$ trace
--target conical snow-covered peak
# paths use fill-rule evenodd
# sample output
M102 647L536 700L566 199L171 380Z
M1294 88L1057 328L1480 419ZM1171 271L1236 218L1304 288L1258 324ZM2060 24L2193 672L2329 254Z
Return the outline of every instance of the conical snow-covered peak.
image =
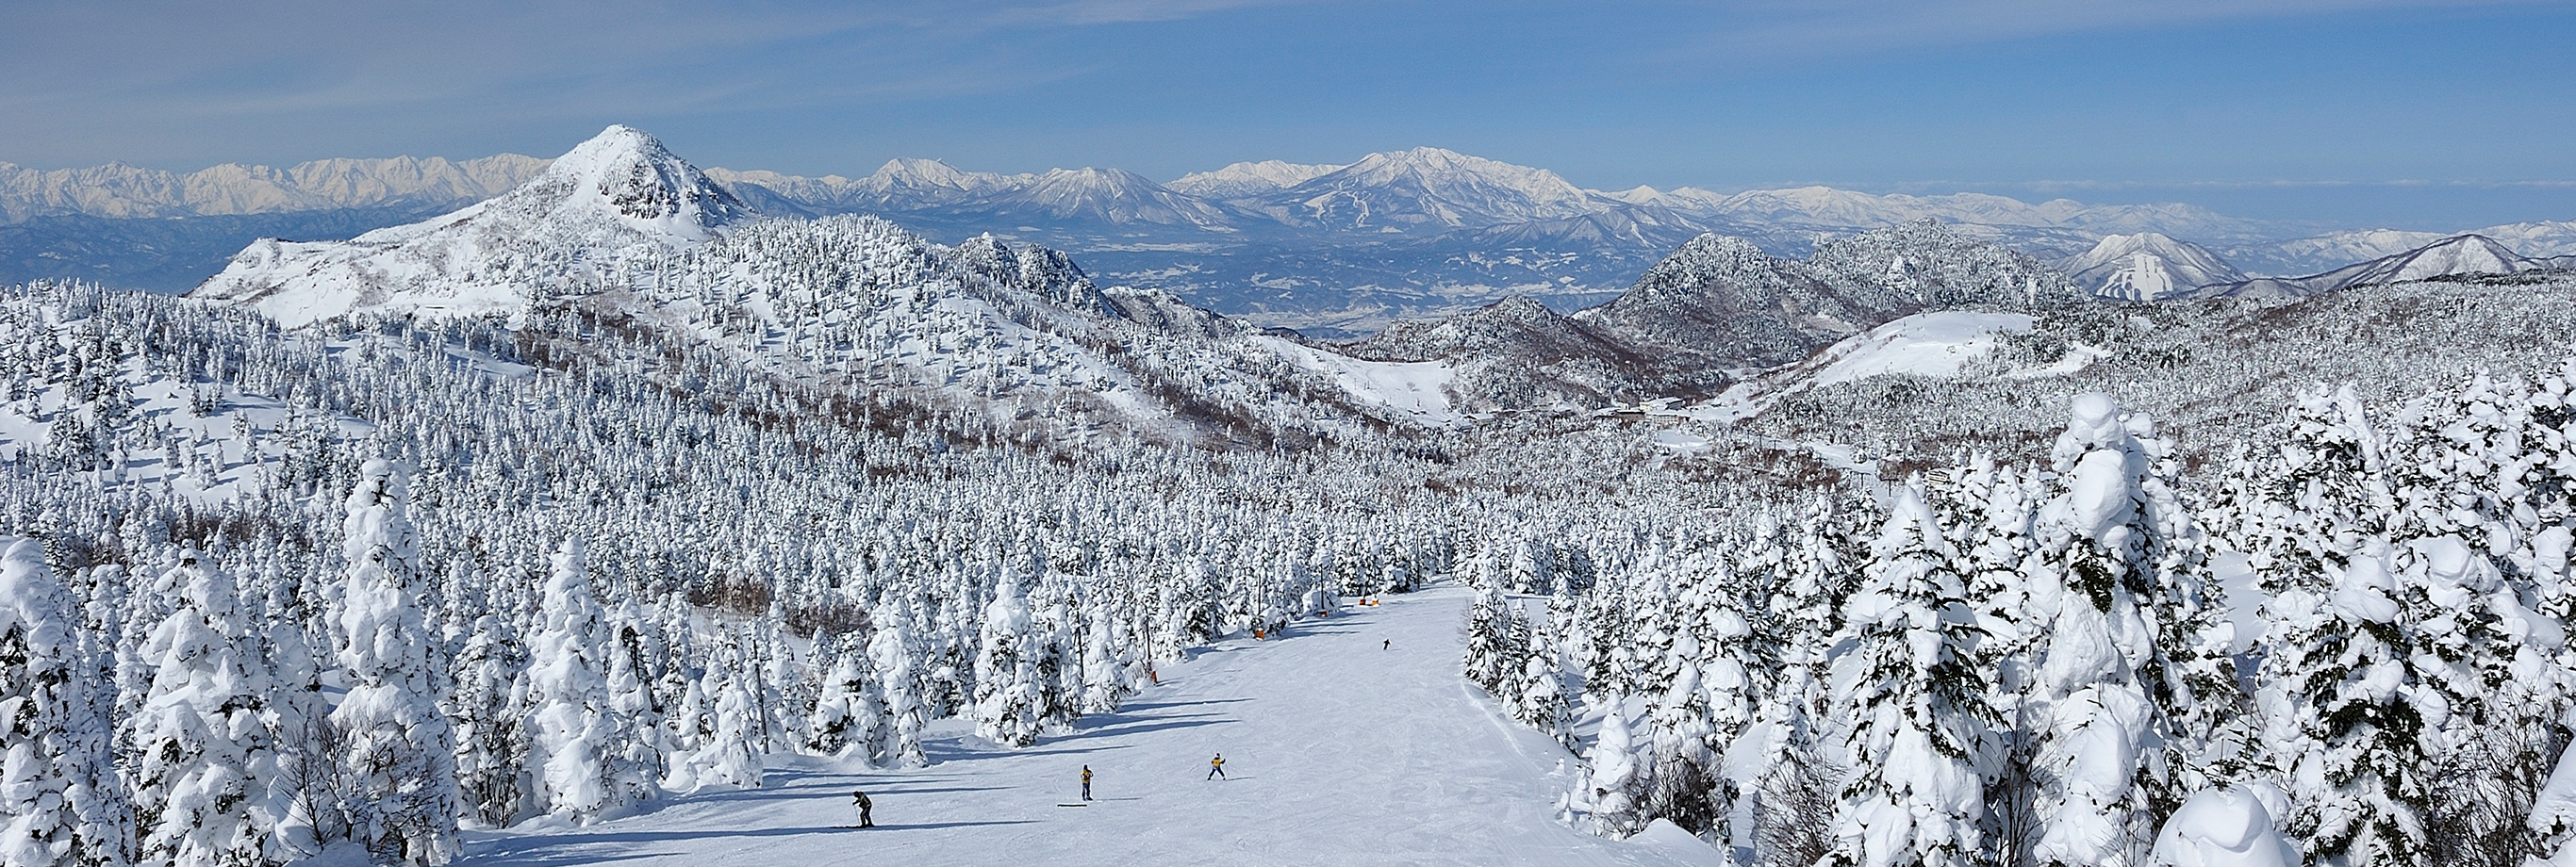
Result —
M2377 282L2398 282L2446 276L2509 274L2532 269L2534 263L2494 239L2476 234L2467 234L2444 239L2402 255L2400 261L2394 263Z
M2100 297L2134 301L2151 301L2185 295L2202 286L2239 282L2246 278L2238 269L2204 247L2157 233L2106 235L2093 249L2061 262L2060 266L2082 289Z
M512 192L543 195L559 185L568 186L562 208L601 208L613 213L638 229L701 241L709 229L744 215L748 209L739 201L706 178L700 170L673 154L647 132L614 124L555 160L536 182Z
M428 315L465 315L515 312L536 296L608 289L662 257L707 242L717 228L751 214L748 207L644 132L614 125L554 161L537 177L489 200L431 220L377 230L346 242L292 243L263 239L236 256L225 270L190 294L197 297L249 304L292 328L356 312L404 312Z

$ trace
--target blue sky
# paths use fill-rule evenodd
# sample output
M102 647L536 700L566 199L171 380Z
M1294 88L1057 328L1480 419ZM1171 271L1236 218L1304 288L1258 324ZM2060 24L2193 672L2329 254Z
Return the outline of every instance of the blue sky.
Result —
M1122 166L1162 180L1244 158L1343 163L1371 151L1431 145L1554 170L1587 187L1692 185L1721 190L1814 183L1880 192L1981 192L2108 202L2187 201L2246 216L2437 229L2576 215L2576 2L1849 0L1804 3L1261 2L1257 0L1055 0L1041 3L313 2L161 3L10 0L0 17L0 160L47 168L120 161L181 170L227 161L284 164L327 156L554 154L610 122L640 125L702 165L861 175L891 156L935 156L967 168L1013 171L1084 165Z

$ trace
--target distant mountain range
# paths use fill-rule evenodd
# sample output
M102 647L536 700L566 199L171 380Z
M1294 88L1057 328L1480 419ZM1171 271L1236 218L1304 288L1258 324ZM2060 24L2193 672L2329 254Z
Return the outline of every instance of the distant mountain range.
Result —
M1437 317L1521 295L1563 311L1607 301L1692 238L1710 233L1741 238L1767 255L1797 259L1852 233L1930 219L1964 238L2003 245L2080 272L2086 289L2139 299L2256 278L2315 274L2425 246L2448 235L2384 230L2316 234L2315 227L2234 218L2189 205L2088 205L2062 199L2033 204L1993 195L1883 196L1822 187L1718 193L1694 188L1588 191L1551 172L1430 148L1367 155L1348 166L1245 162L1161 184L1126 170L1089 168L1015 174L967 171L930 159L893 159L861 179L708 169L703 176L752 212L798 216L880 214L934 240L955 242L987 232L1011 243L1038 243L1082 257L1101 281L1158 288L1248 322L1340 338L1372 333L1397 320ZM335 241L479 202L539 175L548 160L504 155L455 163L440 159L326 160L283 169L228 165L185 175L121 166L39 172L0 163L0 281L72 276L161 291L185 291L214 273L255 237ZM2576 222L2514 224L2476 230L2535 260L2576 253Z

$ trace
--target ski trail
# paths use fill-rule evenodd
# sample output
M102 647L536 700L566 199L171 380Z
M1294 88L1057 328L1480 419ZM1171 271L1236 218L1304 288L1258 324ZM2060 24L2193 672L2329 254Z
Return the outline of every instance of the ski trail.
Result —
M1552 774L1559 749L1543 735L1505 721L1458 673L1465 592L1442 588L1294 626L1285 640L1223 642L1161 669L1164 678L1117 713L1087 716L1077 731L1017 751L989 748L960 721L944 722L927 746L935 764L922 770L843 772L813 760L769 772L764 788L668 798L651 813L582 827L471 834L463 864L532 866L608 862L624 865L1101 864L1651 865L1680 863L1666 850L1592 837L1555 824L1552 805L1568 782ZM853 831L849 792L869 791L878 828ZM1094 769L1096 802L1078 809L1079 779L1084 764ZM1209 758L1223 752L1228 779L1206 780Z

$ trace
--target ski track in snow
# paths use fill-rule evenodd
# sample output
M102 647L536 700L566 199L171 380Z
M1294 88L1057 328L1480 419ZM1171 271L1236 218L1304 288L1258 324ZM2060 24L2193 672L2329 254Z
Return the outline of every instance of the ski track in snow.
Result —
M1556 824L1552 807L1567 781L1553 772L1564 752L1542 734L1512 723L1458 673L1465 591L1443 587L1293 626L1284 640L1231 640L1197 651L1190 663L1162 665L1163 683L1134 697L1120 712L1085 716L1077 730L1017 751L995 749L951 724L924 744L935 764L922 770L840 772L821 759L770 770L762 788L666 798L652 812L584 827L470 833L461 865L535 867L598 863L649 865L1138 864L1662 865L1692 863L1670 848L1597 838ZM855 831L849 792L868 791L878 827ZM1080 772L1086 763L1095 771L1095 803L1076 809ZM1209 757L1221 751L1231 780L1205 781Z

